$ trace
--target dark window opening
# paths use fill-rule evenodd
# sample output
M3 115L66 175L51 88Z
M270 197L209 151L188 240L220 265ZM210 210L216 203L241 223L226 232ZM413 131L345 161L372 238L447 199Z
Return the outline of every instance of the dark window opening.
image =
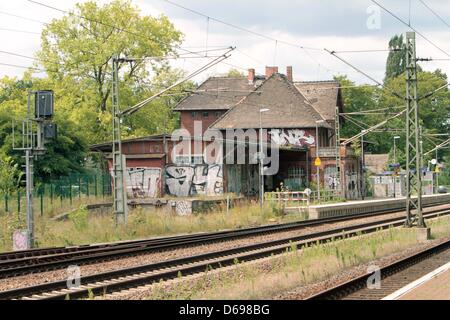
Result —
M202 115L205 119L206 118L209 116L209 113L207 112L203 112Z

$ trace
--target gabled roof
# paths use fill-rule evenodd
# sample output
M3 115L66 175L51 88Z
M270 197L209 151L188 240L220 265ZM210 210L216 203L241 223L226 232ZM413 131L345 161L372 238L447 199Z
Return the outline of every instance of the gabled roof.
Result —
M259 117L260 109L267 108L270 110L262 114L262 128L312 128L316 126L316 121L320 120L324 120L320 115L294 85L293 83L287 80L286 76L278 73L275 73L258 87L210 126L210 128L218 129L239 128L260 128ZM321 127L331 127L325 122L317 124Z
M340 112L343 112L343 106L341 92L339 88L340 85L338 81L310 81L306 82L293 82L297 88L309 101L318 112L327 120L335 120L335 107L338 106L340 107Z
M196 93L190 95L181 101L174 109L175 111L192 110L227 110L237 103L237 102L250 93L254 88L253 84L249 84L246 77L210 77L197 88Z
M171 135L167 134L154 134L156 135L142 136L144 137L132 138L124 139L121 141L123 145L124 144L130 142L141 142L160 141L164 141L164 139L171 139ZM103 142L105 143L94 144L89 147L89 150L95 152L112 152L112 142Z

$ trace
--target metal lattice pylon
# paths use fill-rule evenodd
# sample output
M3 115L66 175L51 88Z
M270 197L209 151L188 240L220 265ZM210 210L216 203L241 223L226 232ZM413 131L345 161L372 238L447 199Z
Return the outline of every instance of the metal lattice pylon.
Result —
M407 214L405 223L407 227L417 226L420 227L426 227L422 215L422 194L421 171L420 138L417 86L417 76L416 55L415 36L415 32L406 32L406 210Z
M113 194L114 198L114 212L116 220L116 224L126 223L127 208L126 199L126 192L124 174L124 161L122 153L120 123L121 121L119 105L119 87L118 71L120 59L116 55L112 60L112 72L113 76L112 87L112 104L113 126L113 141L112 146L113 172L113 186L114 190Z

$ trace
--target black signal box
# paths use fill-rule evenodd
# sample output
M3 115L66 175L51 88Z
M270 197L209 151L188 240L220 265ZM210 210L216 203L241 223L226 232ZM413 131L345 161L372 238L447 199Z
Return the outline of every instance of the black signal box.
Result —
M35 115L36 119L45 119L52 118L53 116L54 111L53 104L53 91L49 90L46 90L42 91L37 91L35 94Z
M44 139L56 139L57 137L57 125L54 123L45 123L43 129L43 133Z

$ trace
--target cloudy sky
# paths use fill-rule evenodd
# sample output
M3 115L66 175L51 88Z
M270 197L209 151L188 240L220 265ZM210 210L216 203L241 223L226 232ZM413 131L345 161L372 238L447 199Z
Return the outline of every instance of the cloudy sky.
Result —
M387 44L391 35L403 33L409 28L378 7L370 0L175 0L166 1L161 0L133 0L145 15L166 14L186 36L182 47L192 51L203 50L206 46L210 48L233 46L237 48L227 62L211 69L199 77L198 82L208 76L226 72L232 65L243 70L253 67L259 73L264 73L265 65L277 65L283 73L287 65L293 65L295 80L326 80L337 74L347 74L349 78L360 83L372 82L323 50L324 48L335 51L350 50L374 50L387 49ZM32 60L1 53L2 50L30 56L40 47L40 31L44 22L60 17L63 13L24 0L0 1L0 76L20 76L25 69L1 64L31 66ZM450 59L450 4L445 0L376 0L380 4L421 33L427 40L417 35L417 57L440 59ZM341 57L363 70L380 82L383 78L387 51L367 53L339 53ZM439 60L420 64L426 71L440 68L450 75L450 60ZM61 9L70 10L78 0L35 0ZM207 61L202 59L187 59L176 62L177 67L193 70ZM174 3L207 15L210 19L172 4ZM258 35L229 26L230 24L254 32ZM429 8L439 15L443 21L434 15ZM33 19L38 21L27 20L17 16ZM215 18L228 24L219 23Z

